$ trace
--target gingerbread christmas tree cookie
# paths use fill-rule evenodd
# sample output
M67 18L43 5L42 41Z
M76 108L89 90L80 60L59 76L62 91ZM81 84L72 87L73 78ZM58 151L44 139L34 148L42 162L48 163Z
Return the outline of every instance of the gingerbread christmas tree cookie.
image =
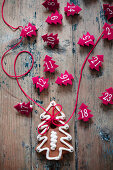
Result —
M69 125L67 124L65 124L65 114L64 114L59 106L60 105L57 105L55 101L51 101L49 105L46 110L48 112L43 112L40 116L40 117L42 120L43 121L39 124L38 129L40 130L40 134L37 136L38 144L36 148L36 151L45 155L46 155L46 159L51 160L59 160L63 158L63 154L65 154L69 152L73 152L74 150L74 149L70 143L70 142L72 139L71 135L66 131L69 129ZM50 120L51 118L50 114L54 114L54 119L53 117L51 122ZM47 123L50 122L49 124ZM58 123L58 127L57 125Z

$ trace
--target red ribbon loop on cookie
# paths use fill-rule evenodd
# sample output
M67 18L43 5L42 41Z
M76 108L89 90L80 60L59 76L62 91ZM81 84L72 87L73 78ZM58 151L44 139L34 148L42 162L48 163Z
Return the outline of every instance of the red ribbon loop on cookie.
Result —
M51 125L60 126L62 126L66 124L67 123L62 124L62 123L58 121L61 121L65 120L60 118L58 119L54 118L62 111L62 106L60 104L56 104L53 108L52 113L51 115L47 110L46 113L47 113L51 116L50 117L49 119L42 119L46 122L44 123L38 127L38 132L40 135L44 135L47 131ZM56 106L60 106L60 110L56 113L55 112L55 108ZM39 129L43 126L46 125L48 126L42 129ZM46 130L42 133L39 131L42 130L44 129Z

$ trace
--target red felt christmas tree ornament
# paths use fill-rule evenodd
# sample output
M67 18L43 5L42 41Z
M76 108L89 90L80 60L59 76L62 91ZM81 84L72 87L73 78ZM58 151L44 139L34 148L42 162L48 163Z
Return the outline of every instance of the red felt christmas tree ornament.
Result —
M62 73L61 72L61 76L57 78L56 82L54 82L60 85L66 85L67 87L67 83L68 84L72 85L72 80L75 78L71 75L73 74L69 74L66 70L64 74Z
M37 85L36 86L36 88L38 88L41 93L43 90L48 88L49 84L48 83L49 79L47 78L48 79L44 79L44 77L42 77L36 76L38 77L33 77L32 80L33 80L33 84Z
M103 4L103 8L105 13L105 15L109 21L110 18L113 18L113 6L111 6L108 4Z
M25 102L22 103L20 103L14 106L15 109L20 113L24 115L29 116L29 115L32 111L33 110L33 106L29 104L31 103L29 102L25 104Z
M56 24L54 25L58 24L62 24L62 20L63 18L62 14L59 14L57 10L56 12L51 14L51 16L48 16L47 20L46 18L46 22L49 24Z
M52 60L52 57L51 57L47 55L46 54L44 61L45 62L43 66L45 67L44 72L48 72L52 73L55 72L55 69L60 66L56 65L54 60Z
M64 9L64 10L67 15L68 16L77 14L82 10L77 4L76 7L73 3L71 4L67 2L67 5Z
M92 34L91 36L89 32L88 31L86 35L83 34L83 37L79 39L78 44L82 46L86 45L87 46L91 45L89 44L94 45L94 42L95 38Z
M80 109L79 114L78 112L79 116L78 120L83 120L85 122L89 121L90 118L94 116L90 113L92 111L88 109L88 105L87 107L84 103L82 103L79 109Z
M20 36L25 37L32 37L33 35L36 36L37 34L36 33L37 29L35 25L32 25L30 22L27 27L26 25L22 30Z
M107 91L102 93L103 96L99 97L99 99L101 99L103 104L108 105L109 104L113 104L113 88L111 87L105 90Z
M104 59L104 55L97 55L96 57L92 57L92 59L88 59L89 64L90 63L89 67L92 69L97 69L95 70L99 71L99 67L102 67L102 62L104 62L103 57Z
M103 27L104 31L103 32L103 37L101 38L111 40L113 39L113 27L112 29L113 25L110 25L106 23L105 24Z
M53 49L54 47L54 46L58 44L59 43L59 39L57 38L58 36L58 34L53 35L53 33L49 34L50 35L47 34L43 35L42 38L44 41L45 42L47 42L47 45L52 47Z
M57 0L46 0L42 5L47 9L51 11L55 11L59 8L59 4Z

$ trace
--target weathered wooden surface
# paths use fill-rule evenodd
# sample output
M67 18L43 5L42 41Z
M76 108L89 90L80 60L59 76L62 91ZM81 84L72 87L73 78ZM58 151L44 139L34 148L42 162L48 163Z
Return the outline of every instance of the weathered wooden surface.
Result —
M106 107L102 105L100 100L98 98L105 89L111 87L113 83L113 78L112 74L113 70L113 53L112 49L113 45L113 41L101 40L91 55L101 54L105 55L103 67L99 73L90 70L87 63L84 70L81 85L77 110L75 115L69 123L70 127L70 132L73 138L72 144L75 148L75 152L71 155L67 154L62 161L46 161L44 156L39 155L34 151L37 143L36 134L36 128L40 121L39 116L43 111L35 105L32 115L29 117L22 116L16 113L13 107L17 102L27 101L26 97L21 92L15 80L6 76L0 66L0 148L0 170L28 170L26 169L38 170L42 169L46 170L50 169L77 170L113 170L113 107L111 106ZM64 13L64 7L68 1L60 0L60 11L63 15L63 26L49 26L45 21L47 17L51 12L46 11L42 4L42 0L22 0L15 1L13 0L6 0L4 11L4 15L6 19L11 25L16 26L21 25L25 26L30 22L35 24L39 29L37 39L34 38L30 40L25 39L21 44L7 55L4 61L5 66L7 71L13 74L13 62L16 54L22 50L28 50L33 54L35 61L34 67L27 76L19 80L23 88L27 93L31 97L44 107L48 105L50 101L54 99L55 101L63 106L63 110L67 117L68 118L71 114L74 108L79 75L81 66L91 47L80 47L77 43L78 39L88 31L92 34L94 34L97 39L102 30L102 26L106 21L102 8L103 3L108 2L113 4L112 1L92 0L70 0L79 5L83 9L79 16L67 17ZM4 51L16 43L20 33L19 31L14 32L7 27L3 22L0 15L0 58L4 52ZM42 76L49 77L50 81L49 89L44 91L39 95L32 84L31 78L38 75ZM57 86L54 82L59 74L66 69L74 75L75 81L73 82L73 86L61 87ZM94 115L93 119L88 123L80 123L77 119L78 108L82 102L88 105ZM46 54L52 56L60 66L55 74L47 74L43 73L43 59ZM58 33L60 41L59 46L53 50L45 45L41 37L44 33L52 33ZM18 58L17 73L19 74L25 72L30 66L30 62L31 58L27 54L23 54ZM1 0L0 7L2 4L2 0Z

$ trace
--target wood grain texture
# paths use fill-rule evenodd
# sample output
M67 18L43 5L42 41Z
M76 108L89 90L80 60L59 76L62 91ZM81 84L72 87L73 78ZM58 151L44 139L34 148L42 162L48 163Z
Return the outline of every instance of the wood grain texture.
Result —
M84 69L80 90L78 105L75 116L73 118L69 123L70 127L70 134L72 135L73 139L72 143L75 148L75 151L72 155L70 154L65 155L63 161L47 161L43 155L35 153L35 148L37 144L37 126L40 121L40 115L43 111L35 105L31 116L27 117L19 115L14 109L13 107L17 102L28 101L18 87L16 80L10 78L6 76L0 66L0 170L67 170L113 170L113 107L109 106L105 107L98 98L105 89L111 87L113 83L113 78L112 74L113 70L113 53L112 49L113 45L113 41L107 41L101 39L97 46L90 57L97 54L104 54L104 63L102 68L99 73L90 70L87 62ZM47 17L51 12L47 11L42 5L42 0L20 0L16 1L12 0L6 0L4 11L4 15L8 23L15 27L19 25L25 26L30 22L36 25L39 29L38 33L36 38L26 39L16 48L9 53L4 60L4 64L6 69L9 73L13 74L13 62L16 55L22 50L28 50L33 54L35 61L34 66L30 73L19 81L26 93L34 99L38 103L45 108L52 99L63 106L63 110L67 118L67 120L73 111L76 97L77 86L80 73L80 69L84 60L91 48L92 47L80 47L77 43L79 39L82 35L87 33L87 31L94 35L96 39L97 39L102 31L102 27L106 21L103 11L103 3L109 3L113 5L112 0L69 0L83 9L80 14L80 15L72 17L67 17L64 13L64 8L68 1L60 0L60 12L63 16L63 25L54 26L48 25L45 21ZM4 24L0 14L0 58L3 53L17 42L20 36L20 30L14 32ZM78 109L82 102L88 105L94 115L93 119L87 123L77 121L78 115ZM72 86L61 87L54 83L56 79L64 70L67 70L74 75L75 79ZM51 85L39 95L33 84L31 78L38 75L50 78L49 84ZM55 59L57 64L60 66L55 74L43 73L43 60L45 55L49 55ZM53 49L49 48L43 41L41 37L44 33L57 33L60 41L59 45ZM23 54L18 58L17 73L20 74L28 70L31 63L31 59L29 55ZM2 0L0 2L0 7L2 4Z

